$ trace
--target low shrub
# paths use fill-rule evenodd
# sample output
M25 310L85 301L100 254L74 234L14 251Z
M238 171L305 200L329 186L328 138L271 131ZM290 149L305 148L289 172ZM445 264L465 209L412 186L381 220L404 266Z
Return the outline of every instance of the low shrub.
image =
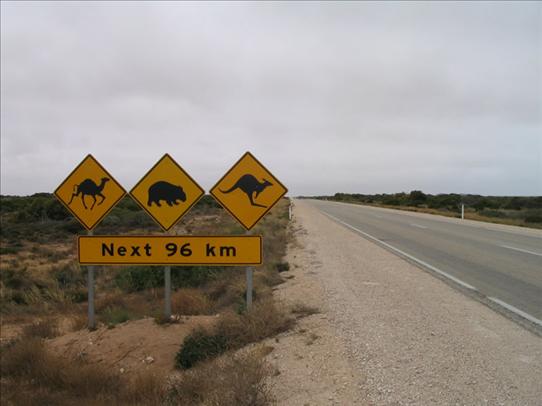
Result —
M162 287L164 284L164 268L159 266L130 266L120 270L115 277L115 284L122 290L126 292L135 292L151 288ZM215 275L223 268L196 266L173 266L171 269L171 279L173 288L190 287L196 287L201 286L214 279Z
M290 266L288 262L281 262L276 265L276 268L279 273L282 272L286 272L290 270Z
M212 308L212 304L208 297L200 290L189 288L181 288L172 294L172 311L175 313L185 315L192 315L209 314Z
M228 340L224 335L218 334L211 334L204 330L198 329L193 332L184 339L181 350L177 354L175 360L175 364L177 368L184 369L190 368L200 361L214 357L225 352L228 348Z
M127 321L133 318L130 312L124 308L120 307L107 307L101 316L101 320L110 327L112 327L116 325Z
M213 331L198 330L186 337L176 357L176 367L184 369L190 368L202 360L214 357L230 349L237 349L249 344L275 335L289 329L294 322L283 310L278 308L272 300L265 300L260 302L256 302L251 310L240 314L229 312L220 317L218 324Z
M542 215L530 215L525 217L525 222L530 223L542 223Z

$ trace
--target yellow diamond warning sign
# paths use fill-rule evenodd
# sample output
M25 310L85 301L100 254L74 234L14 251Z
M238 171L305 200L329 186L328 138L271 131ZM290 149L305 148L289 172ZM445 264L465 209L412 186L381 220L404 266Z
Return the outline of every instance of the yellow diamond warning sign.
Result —
M53 193L67 209L89 230L95 227L105 216L120 200L127 193L122 187L100 164L90 153L72 172Z
M211 195L226 209L248 230L252 228L287 192L287 188L277 179L248 151L239 160L217 183L210 191Z
M204 192L202 188L177 164L169 154L165 154L147 173L133 188L130 193L134 199L164 230L168 230L179 221L182 216L203 196Z

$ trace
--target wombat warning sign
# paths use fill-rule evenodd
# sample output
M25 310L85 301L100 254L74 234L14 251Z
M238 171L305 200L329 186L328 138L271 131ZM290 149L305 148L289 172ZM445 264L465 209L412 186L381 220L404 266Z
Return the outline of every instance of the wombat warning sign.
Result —
M202 188L195 182L169 154L165 154L129 192L134 199L164 230L168 230L179 221L182 216L203 196L204 192Z

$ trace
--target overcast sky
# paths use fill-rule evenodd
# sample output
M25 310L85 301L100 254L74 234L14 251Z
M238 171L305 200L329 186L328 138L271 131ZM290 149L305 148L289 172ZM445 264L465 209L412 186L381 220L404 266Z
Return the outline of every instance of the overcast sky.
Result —
M28 194L54 190L87 153L92 153L128 191L164 153L169 152L207 191L246 150L251 150L290 190L290 195L397 192L418 189L431 193L470 193L500 195L542 195L542 2L308 3L211 3L1 2L1 194Z

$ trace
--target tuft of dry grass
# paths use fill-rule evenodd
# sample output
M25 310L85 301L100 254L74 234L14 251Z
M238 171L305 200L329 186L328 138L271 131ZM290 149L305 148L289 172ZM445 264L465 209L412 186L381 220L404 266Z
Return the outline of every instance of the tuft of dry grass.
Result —
M55 320L48 318L50 319L45 319L36 321L22 328L22 336L25 338L54 338L59 334L59 330L57 324Z
M212 310L212 303L205 293L198 289L188 288L181 288L172 294L172 311L177 314L186 315L195 315L210 314Z
M290 310L292 314L294 314L296 318L300 318L309 316L311 315L320 313L320 310L318 308L301 303L295 303L291 308Z
M240 315L232 312L226 313L221 317L217 326L217 333L228 338L230 348L240 348L247 344L259 341L265 338L270 337L285 331L292 327L294 320L290 318L284 310L275 304L273 300L269 299L255 302L252 309Z
M273 400L269 391L265 384L265 378L269 373L269 367L258 354L252 353L251 354L237 355L229 354L213 360L202 363L196 367L184 372L178 381L173 384L168 399L171 403L178 404L193 405L197 404L221 406L235 405L240 406L262 406L271 404Z

